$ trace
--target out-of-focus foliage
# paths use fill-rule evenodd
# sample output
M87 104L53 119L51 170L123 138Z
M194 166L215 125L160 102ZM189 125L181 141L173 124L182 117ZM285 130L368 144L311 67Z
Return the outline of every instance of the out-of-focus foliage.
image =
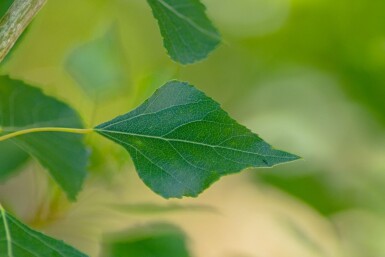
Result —
M173 225L167 224L151 224L144 227L136 227L106 239L104 252L101 256L110 257L108 256L121 257L131 256L152 257L154 256L159 257L189 257L191 256L188 251L186 243L186 237L181 230Z
M126 69L124 64L125 60L121 43L118 36L116 27L112 26L102 37L79 47L70 54L66 63L67 70L68 70L78 84L92 97L99 99L104 95L113 92L117 93L118 90L124 88L129 83L128 78L129 71Z
M7 148L8 142L2 147L1 158L7 162L14 161L6 166L0 172L2 178L11 174L9 168L15 168L25 161L25 152L37 159L43 166L47 168L51 175L67 194L70 199L74 200L81 189L87 173L86 169L87 163L87 153L86 148L82 141L83 137L79 135L53 132L55 133L33 133L19 136L11 141L10 149ZM66 104L44 94L38 89L17 80L13 80L3 75L0 79L0 135L4 136L19 130L43 127L58 127L81 128L82 123L76 112Z
M210 206L204 205L195 205L167 204L164 205L151 203L136 203L132 204L120 204L113 206L118 210L120 210L129 214L136 215L157 215L165 213L180 212L186 211L189 212L193 211L202 212L215 212L216 210Z
M323 214L328 216L348 209L356 207L354 196L350 195L349 198L349 191L344 191L343 184L333 185L333 182L327 181L327 179L332 179L325 174L318 172L315 173L311 172L303 174L285 174L267 171L260 174L259 177L262 183L270 184L302 200Z
M303 157L301 162L262 171L253 170L243 176L224 178L197 199L178 200L172 203L185 204L203 204L212 206L219 211L215 214L192 212L166 212L156 214L156 219L165 219L181 226L191 238L191 248L196 256L215 257L257 256L300 257L318 256L348 257L384 256L385 206L383 202L385 175L385 104L384 100L385 36L384 1L278 0L201 0L207 7L207 14L221 32L225 43L206 60L192 66L183 67L173 62L165 55L159 29L145 0L48 1L48 2L13 55L2 68L2 72L39 84L49 94L64 100L77 109L88 124L95 125L135 107L145 100L163 83L174 78L190 82L220 102L232 116L278 148L287 150ZM51 222L43 226L49 234L67 241L92 256L98 256L100 249L97 239L102 232L153 220L151 215L112 214L111 204L129 204L143 202L166 204L143 186L135 174L127 153L106 140L95 136L92 141L97 149L93 154L91 177L73 210L64 214L44 205L34 192L47 193L43 186L25 187L24 183L30 179L32 172L22 173L0 188L0 198L13 207L19 216L28 217L41 215L50 217ZM64 66L70 52L86 42L93 42L94 36L116 21L124 56L128 59L123 68L130 76L130 82L123 86L124 93L105 98L103 107L97 107L69 75ZM25 201L20 200L14 192L24 195ZM31 170L37 169L31 164L24 168Z
M0 180L2 180L3 181L16 172L18 167L19 167L26 162L29 156L26 152L20 150L18 146L11 142L7 141L8 142L2 142L2 144L0 144L0 153L4 156L6 152L7 158L3 158L1 162L0 163Z

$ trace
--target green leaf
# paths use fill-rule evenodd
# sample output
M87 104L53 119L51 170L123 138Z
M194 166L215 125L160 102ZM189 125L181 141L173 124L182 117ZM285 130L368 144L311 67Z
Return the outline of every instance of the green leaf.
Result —
M229 117L227 113L221 109L219 104L208 97L202 92L185 82L173 81L166 84L144 103L133 111L95 127L96 131L126 148L132 157L141 179L155 192L166 198L188 196L196 196L214 182L224 175L238 172L249 167L265 167L298 159L295 155L274 149L255 134Z
M28 158L29 157L27 153L21 150L18 146L13 143L9 141L5 141L0 143L0 156L5 158L1 158L0 167L0 181L4 180L15 173L16 169L26 162Z
M71 75L82 88L91 96L100 95L104 95L109 92L120 88L127 85L127 77L126 64L122 54L123 48L119 40L117 32L117 28L113 26L100 38L79 47L74 50L69 56L66 62L66 68Z
M134 228L128 231L115 235L111 238L106 240L102 256L109 257L125 257L129 256L138 257L190 257L190 255L186 245L186 236L179 228L173 225L159 223L161 224L153 224L141 227Z
M35 257L39 256L60 257L88 257L79 251L63 242L47 236L28 227L6 212L0 206L0 257Z
M43 132L22 135L9 140L0 142L0 146L4 147L10 142L14 144L13 151L0 151L1 160L13 158L13 152L17 151L15 145L21 150L36 158L43 166L47 168L51 175L67 194L70 199L74 200L77 194L80 190L86 175L87 156L87 152L80 135L56 132ZM0 76L0 126L3 131L0 131L0 136L8 134L14 131L30 128L41 127L59 127L82 128L81 120L75 111L65 104L51 97L45 95L38 89L28 85L20 81L13 80L5 76Z
M216 29L208 18L205 13L205 6L198 0L148 0L149 5L151 6L154 17L158 20L159 27L164 41L164 45L172 59L183 64L193 63L206 58L209 53L217 47L221 40L220 35Z

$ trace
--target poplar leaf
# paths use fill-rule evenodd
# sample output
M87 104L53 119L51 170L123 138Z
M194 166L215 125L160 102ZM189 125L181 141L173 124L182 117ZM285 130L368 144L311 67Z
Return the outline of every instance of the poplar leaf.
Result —
M281 163L296 160L297 156L275 149L245 127L239 124L221 109L220 105L202 92L185 82L171 81L158 90L154 95L133 111L95 127L95 131L121 145L130 153L140 177L153 191L166 198L188 196L196 196L222 176L238 172L248 167L269 167Z
M151 6L154 17L157 19L163 39L164 45L172 59L183 64L190 64L201 60L207 57L207 55L217 47L221 40L220 34L205 14L205 6L198 0L148 0L149 5Z

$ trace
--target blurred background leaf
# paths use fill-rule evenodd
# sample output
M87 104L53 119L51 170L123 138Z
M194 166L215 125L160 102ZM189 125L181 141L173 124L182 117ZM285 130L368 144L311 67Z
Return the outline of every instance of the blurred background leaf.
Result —
M125 60L123 52L123 48L119 39L118 30L116 26L111 26L101 37L93 41L83 45L72 51L66 62L66 68L71 75L75 80L85 91L89 96L95 98L95 100L101 100L107 97L109 93L121 93L121 89L129 85L128 75L129 71L125 67Z
M162 224L152 224L140 227L132 228L129 230L113 237L116 238L106 238L105 251L101 256L110 257L140 256L142 257L191 257L187 247L186 237L182 231L174 225L166 224Z
M328 181L331 177L322 172L309 172L304 174L282 173L268 171L258 174L259 183L264 184L269 184L280 189L285 192L304 201L304 202L325 215L329 216L339 212L353 208L359 207L359 205L354 197L354 189L349 190L342 187L347 186L342 183L336 185L335 181Z
M69 199L74 200L81 189L87 173L86 167L88 162L88 155L86 147L83 142L83 136L74 134L56 132L46 133L42 132L20 135L5 141L1 141L0 145L5 144L2 148L3 152L0 153L2 159L12 160L21 162L25 162L25 153L37 159L48 171L55 180L66 193ZM4 136L20 130L45 127L83 128L81 120L76 111L64 103L54 98L44 94L42 91L30 85L18 80L14 80L6 76L0 76L0 126L1 128L0 135ZM12 163L1 169L0 174L10 173L9 168L17 168L21 163ZM9 148L9 142L15 145Z
M168 204L164 205L153 203L138 203L134 204L113 205L118 210L120 210L129 214L138 215L156 215L173 212L193 211L204 212L216 212L216 209L210 206L204 205L195 205L191 204L187 205L175 204Z

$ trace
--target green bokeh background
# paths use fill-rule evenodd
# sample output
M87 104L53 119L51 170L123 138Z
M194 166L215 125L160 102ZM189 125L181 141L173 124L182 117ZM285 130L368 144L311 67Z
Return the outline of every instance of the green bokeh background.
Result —
M199 198L165 201L147 189L136 176L128 153L94 134L87 138L92 150L89 178L76 204L69 204L36 162L22 167L25 171L0 186L0 197L24 221L55 237L63 239L92 256L98 256L102 234L153 220L169 221L180 226L190 238L190 247L195 256L215 257L306 256L366 257L385 256L385 205L383 198L385 191L385 56L385 1L381 0L237 0L204 0L208 14L223 35L223 44L205 60L191 66L182 66L172 61L167 55L156 23L145 0L104 0L60 1L50 0L33 22L26 34L1 69L1 73L38 85L48 94L67 102L81 114L87 127L91 127L132 109L151 95L154 90L170 79L178 79L188 81L218 101L235 119L244 124L274 146L302 156L303 160L269 169L249 170L223 179L202 194ZM77 49L101 38L112 26L116 32L117 43L112 46L121 53L118 57L123 79L99 92L91 93L92 89L81 86L68 70L68 57ZM160 204L194 204L212 206L216 211L155 212L133 213L116 208L116 204L125 205L142 202ZM104 64L106 69L115 64L93 62L97 71Z

